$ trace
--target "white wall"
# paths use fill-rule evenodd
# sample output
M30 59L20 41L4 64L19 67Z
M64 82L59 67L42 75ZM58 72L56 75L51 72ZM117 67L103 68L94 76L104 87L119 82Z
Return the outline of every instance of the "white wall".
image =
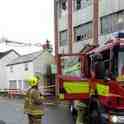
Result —
M7 80L8 84L8 89L9 87L9 80L16 80L17 82L17 88L21 88L18 86L20 86L19 81L20 79L22 82L22 89L24 89L24 85L23 82L26 78L26 77L28 74L32 74L34 72L33 68L33 64L34 63L30 62L28 64L28 71L25 71L25 63L13 65L13 72L10 72L10 66L5 67L7 68L7 76L8 82Z
M18 83L18 87L16 88L20 89L20 87L19 80L23 80L22 81L26 79L26 76L30 74L34 74L38 73L45 74L46 72L47 62L53 63L53 59L54 59L52 55L47 52L43 52L45 53L41 53L41 55L31 62L28 63L28 69L30 70L26 71L24 70L25 66L25 63L24 63L13 65L13 72L10 72L10 66L5 67L7 68L7 71L8 87L9 89L9 80L16 80ZM43 91L44 84L44 83L45 82L41 81L40 87ZM25 90L24 86L23 84L21 90Z
M13 51L11 52L1 59L0 60L0 89L4 89L7 88L8 84L7 81L7 79L6 74L7 76L6 69L6 64L8 64L8 62L17 57L19 56Z
M54 63L54 61L53 54L52 56L49 52L45 51L36 59L35 59L33 63L34 63L34 72L41 72L41 74L46 74L46 69L48 64L50 64Z

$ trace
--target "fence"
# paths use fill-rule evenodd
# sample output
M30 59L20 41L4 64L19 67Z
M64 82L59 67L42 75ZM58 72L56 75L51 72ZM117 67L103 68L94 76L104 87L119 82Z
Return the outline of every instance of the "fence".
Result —
M0 89L0 96L6 96L10 97L23 96L24 94L24 92L19 89Z

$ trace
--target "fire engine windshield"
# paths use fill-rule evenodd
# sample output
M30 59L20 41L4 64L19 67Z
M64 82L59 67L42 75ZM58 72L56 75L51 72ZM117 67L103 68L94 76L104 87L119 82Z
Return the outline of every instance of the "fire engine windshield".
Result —
M63 75L70 75L79 76L80 74L80 66L79 57L71 57L73 58L69 57L67 58L63 58L63 62L62 67L63 67L62 71Z

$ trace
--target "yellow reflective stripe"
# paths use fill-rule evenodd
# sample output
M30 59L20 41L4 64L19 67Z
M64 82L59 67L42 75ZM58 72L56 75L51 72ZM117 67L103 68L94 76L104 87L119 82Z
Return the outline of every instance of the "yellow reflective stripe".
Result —
M45 113L43 111L33 110L30 112L32 115L43 115Z
M62 99L60 100L64 99L64 94L59 94L59 99Z
M68 82L64 82L64 88L67 93L88 93L89 91L89 86L88 82L78 82L74 83Z
M28 108L24 110L26 113L34 115L43 115L45 113L43 111L39 110L32 110L29 108Z
M108 96L109 94L109 86L102 84L97 84L96 88L97 88L98 95L104 96Z

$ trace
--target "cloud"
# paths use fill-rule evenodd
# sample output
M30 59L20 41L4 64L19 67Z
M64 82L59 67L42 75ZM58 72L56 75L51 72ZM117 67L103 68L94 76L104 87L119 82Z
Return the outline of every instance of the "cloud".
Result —
M12 39L18 39L31 40L39 39L41 39L36 37L41 37L45 39L50 37L51 39L51 35L53 30L53 0L44 0L46 1L38 0L0 0L0 34L4 34L5 35L9 38L9 37ZM32 37L32 36L34 32L34 37ZM41 36L39 35L40 33L41 35ZM20 38L17 37L22 37ZM14 35L15 34L17 35ZM28 36L25 36L26 35Z

